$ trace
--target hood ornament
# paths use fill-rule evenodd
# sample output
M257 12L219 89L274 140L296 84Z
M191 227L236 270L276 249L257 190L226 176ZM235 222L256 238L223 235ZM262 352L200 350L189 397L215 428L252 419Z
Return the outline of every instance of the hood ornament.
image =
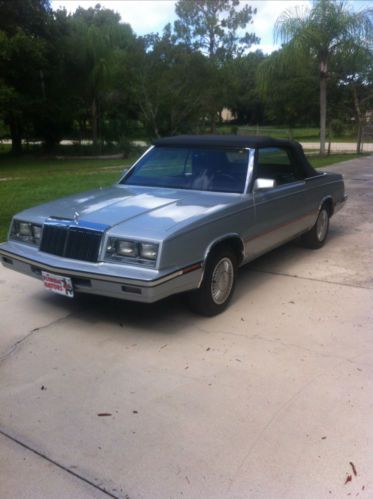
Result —
M80 213L77 210L76 212L75 210L73 219L75 224L79 224Z

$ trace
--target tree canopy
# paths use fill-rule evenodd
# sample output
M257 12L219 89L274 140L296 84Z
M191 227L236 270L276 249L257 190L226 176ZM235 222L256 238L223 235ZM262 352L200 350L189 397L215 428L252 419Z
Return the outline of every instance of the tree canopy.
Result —
M325 154L327 106L327 82L330 75L330 67L336 57L340 57L352 49L358 50L362 46L370 47L373 37L373 26L371 16L371 11L367 10L356 12L351 11L346 0L317 0L311 9L303 9L297 8L285 11L277 20L275 30L277 37L288 43L291 50L291 57L299 55L304 57L304 53L318 62L319 68L320 102L320 153Z
M122 144L126 148L131 137L153 137L191 132L215 131L224 108L231 109L236 124L255 125L314 126L320 118L322 151L324 146L327 127L334 128L337 121L348 123L353 119L360 137L366 114L373 104L372 21L371 12L352 12L343 0L316 0L308 11L293 10L285 12L276 23L276 35L285 43L279 50L269 55L251 49L259 40L251 28L257 9L238 0L177 0L175 7L177 19L173 25L166 25L162 34L150 33L143 37L136 36L130 25L122 22L118 14L99 5L87 8L80 7L71 15L63 9L53 11L48 0L0 0L0 128L2 135L11 137L13 153L21 152L24 140L41 141L45 150L52 151L62 138L68 138L78 141L90 139L98 151L108 144ZM325 108L328 101L328 120Z
M239 33L239 29L244 30L251 21L257 10L247 5L240 9L240 0L197 0L193 1L185 0L178 0L175 10L178 18L174 25L176 36L186 44L200 50L210 58L215 58L221 61L239 55L253 44L260 42L259 38L253 33Z

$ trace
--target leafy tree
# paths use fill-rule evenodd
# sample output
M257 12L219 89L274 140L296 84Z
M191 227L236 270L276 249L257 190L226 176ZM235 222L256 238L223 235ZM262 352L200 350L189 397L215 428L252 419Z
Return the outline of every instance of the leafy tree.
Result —
M297 125L309 125L317 122L316 112L317 108L317 78L315 68L315 62L309 58L295 58L290 64L290 57L288 46L278 51L274 52L265 58L259 66L256 76L259 93L263 101L266 116L271 123L286 125L289 129L289 135L292 135L292 128Z
M257 85L256 78L258 68L265 59L264 54L258 50L252 53L234 58L226 64L226 70L230 77L230 85L225 102L225 106L232 110L237 117L237 121L242 124L257 124L262 122L264 113L263 102Z
M175 9L179 19L174 24L176 39L181 41L187 46L200 51L210 59L211 63L210 75L214 78L210 88L209 113L211 117L211 130L215 132L217 114L221 109L225 99L225 88L228 84L229 74L223 70L224 63L236 56L241 54L254 43L259 43L259 39L252 33L245 32L242 36L240 31L244 29L251 23L256 10L247 5L239 10L240 0L196 0L192 1L186 0L178 0Z
M179 0L176 5L175 11L179 18L175 23L174 26L177 37L187 45L200 50L211 58L215 57L221 60L241 54L246 48L255 43L259 43L259 39L252 33L245 32L242 36L238 33L238 29L245 29L252 21L252 16L256 13L256 9L252 9L249 5L245 5L240 11L237 7L241 4L239 0L195 0L192 2L188 0Z
M21 153L23 131L30 115L42 96L42 84L40 71L45 66L45 43L41 40L26 34L20 29L14 36L7 36L4 32L0 32L0 74L4 76L0 77L0 107L3 120L9 126L12 140L12 153Z
M373 96L373 52L365 47L358 47L352 46L350 50L346 50L341 58L337 62L335 69L336 74L339 76L338 81L339 88L348 92L349 97L344 99L350 111L349 115L353 114L357 125L357 153L361 153L362 134L367 111L372 108Z
M0 113L5 123L9 127L12 140L12 152L17 153L21 152L23 130L29 126L29 119L43 95L43 70L46 65L46 36L48 24L51 17L49 2L45 0L15 0L11 2L4 0L0 0Z
M136 101L141 111L141 117L150 135L157 137L166 134L172 135L176 133L185 132L196 126L206 110L207 102L207 90L211 75L209 62L201 53L192 51L183 45L172 43L170 27L166 27L163 36L149 35L143 41L144 45L142 51L134 56L137 62L137 96Z
M88 115L91 123L93 145L97 146L98 138L104 127L105 109L110 102L115 103L112 98L114 89L113 87L114 71L117 66L117 61L133 44L135 38L129 24L120 24L120 16L108 9L103 9L98 5L94 8L85 9L79 8L69 19L69 31L65 40L65 48L67 60L67 71L70 82L69 87L73 89L72 98L76 102L81 114L79 120L83 127Z
M17 33L20 28L25 34L33 36L44 37L47 31L47 25L46 21L47 17L52 15L52 13L49 0L0 0L0 30L11 36Z
M335 57L352 45L362 45L369 42L372 38L373 27L369 12L364 10L356 13L350 11L346 2L342 0L338 1L328 0L316 0L311 9L302 11L298 9L285 11L277 20L275 28L276 35L293 48L293 53L306 53L317 61L319 66L320 112L320 154L325 154L327 99L327 84L329 76L329 67Z

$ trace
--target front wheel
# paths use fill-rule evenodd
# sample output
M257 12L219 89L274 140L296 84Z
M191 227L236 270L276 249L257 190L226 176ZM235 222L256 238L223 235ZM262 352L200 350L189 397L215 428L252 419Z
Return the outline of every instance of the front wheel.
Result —
M307 248L314 249L318 249L322 247L326 241L329 229L329 213L326 207L324 205L320 211L317 219L315 224L312 229L305 234L301 236L300 240L302 245Z
M206 316L213 316L218 314L225 310L233 294L236 280L237 258L234 252L229 248L222 248L213 252L208 259L205 270L203 280L199 289L191 292L189 295L189 305L192 310L197 313Z

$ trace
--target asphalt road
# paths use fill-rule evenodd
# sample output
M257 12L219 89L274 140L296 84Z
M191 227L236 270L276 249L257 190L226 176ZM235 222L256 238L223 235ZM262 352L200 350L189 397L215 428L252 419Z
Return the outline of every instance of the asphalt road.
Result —
M373 306L373 156L329 168L344 173L350 198L345 208L332 219L329 243L320 251L309 251L290 244L250 264L241 271L235 297L229 310L214 319L198 318L187 311L179 296L149 307L90 296L74 301L46 292L39 282L0 268L0 498L178 498L278 498L373 497Z

